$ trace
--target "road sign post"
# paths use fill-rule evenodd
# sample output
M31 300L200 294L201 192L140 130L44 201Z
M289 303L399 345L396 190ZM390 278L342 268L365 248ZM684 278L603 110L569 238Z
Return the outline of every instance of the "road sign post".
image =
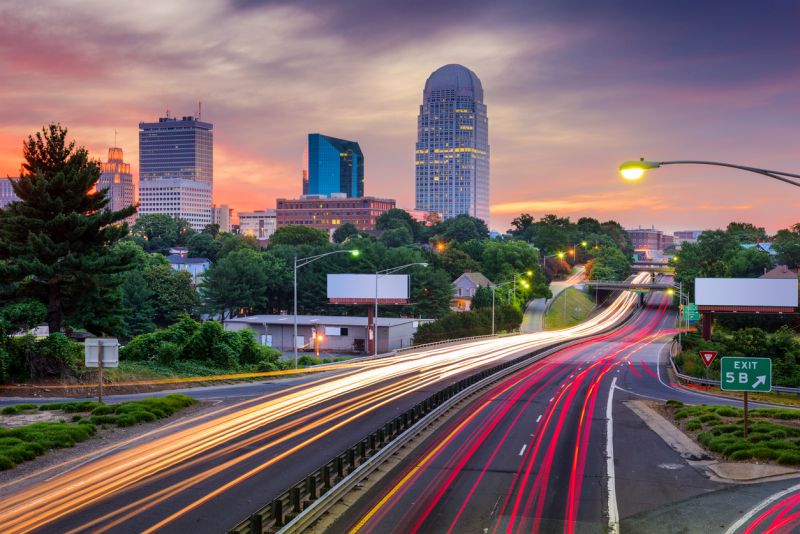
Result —
M103 393L103 371L104 367L118 367L118 352L119 344L116 338L89 338L84 341L85 353L85 367L98 367L98 401L102 403Z
M744 392L744 437L747 438L748 426L748 392L771 392L772 380L772 363L771 358L724 357L721 360L721 390L726 391Z

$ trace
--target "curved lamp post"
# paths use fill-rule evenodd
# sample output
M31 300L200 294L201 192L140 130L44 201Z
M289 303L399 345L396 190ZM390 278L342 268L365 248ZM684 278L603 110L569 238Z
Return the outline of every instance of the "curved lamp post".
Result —
M664 161L647 161L642 158L638 161L628 161L619 166L620 173L625 179L633 181L642 177L647 170L654 169L667 165L706 165L726 167L760 174L795 186L800 187L800 175L784 172L721 162L702 161L696 160Z
M409 267L415 266L428 267L428 263L424 262L415 262L392 268L376 271L375 276L375 295L374 306L373 343L374 347L373 348L374 356L378 356L378 281L380 277L394 273Z
M359 257L360 251L356 249L343 249L308 257L300 258L296 255L294 257L293 282L293 297L294 335L293 341L294 353L294 369L298 368L297 338L298 328L297 318L298 314L298 299L297 294L298 290L297 273L298 269L325 257L335 254L342 253L348 253L355 257Z

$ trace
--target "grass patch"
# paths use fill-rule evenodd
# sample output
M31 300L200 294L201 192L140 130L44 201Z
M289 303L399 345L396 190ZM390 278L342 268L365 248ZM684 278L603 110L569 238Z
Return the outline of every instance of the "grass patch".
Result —
M547 330L560 329L570 327L582 322L589 318L595 306L593 298L588 294L571 287L569 287L560 293L551 304L544 318L544 328Z
M0 414L5 415L16 415L28 411L36 410L37 406L33 404L18 404L4 407L0 410Z
M194 398L178 394L171 394L164 397L150 398L111 405L107 405L91 401L53 403L40 406L38 410L62 410L67 413L76 413L72 417L72 423L60 422L41 422L14 428L0 429L0 470L10 469L22 462L33 459L51 449L74 447L76 443L87 440L96 433L97 426L115 425L122 427L132 426L142 422L148 422L167 417L197 402ZM83 417L77 413L89 413L88 417Z
M687 406L677 401L667 401L666 407L676 424L687 432L695 433L698 442L710 451L715 452L732 461L748 461L752 460L774 462L785 465L800 465L800 425L794 422L800 420L800 411L778 408L761 408L750 410L750 417L747 440L744 438L743 419L743 409L726 406Z

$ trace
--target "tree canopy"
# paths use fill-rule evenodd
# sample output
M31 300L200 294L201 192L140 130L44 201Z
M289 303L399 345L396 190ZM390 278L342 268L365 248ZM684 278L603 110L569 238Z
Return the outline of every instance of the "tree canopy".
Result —
M51 332L59 332L65 322L72 326L83 326L97 333L109 332L118 327L121 313L117 280L112 275L130 269L131 256L124 251L113 251L110 247L128 234L128 228L124 220L136 211L133 206L117 211L108 210L107 191L94 188L101 173L98 163L89 159L87 150L66 140L67 129L57 124L50 124L26 140L23 146L23 161L20 179L12 182L13 191L21 199L0 210L0 282L3 286L2 301L6 304L22 299L35 299L47 307L47 322Z

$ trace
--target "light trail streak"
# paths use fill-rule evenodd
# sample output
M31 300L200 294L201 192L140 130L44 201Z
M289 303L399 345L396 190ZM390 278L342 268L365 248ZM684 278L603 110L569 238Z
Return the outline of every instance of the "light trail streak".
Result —
M468 460L474 457L476 450L500 422L506 423L507 410L501 410L502 406L487 411L487 406L507 392L509 387L516 387L520 381L510 384L507 379L487 394L487 400L477 407L471 408L467 418L472 422L478 414L482 414L482 421L477 428L470 428L464 440L458 444L455 451L447 451L449 459L444 467L437 469L433 480L427 482L425 487L414 494L414 501L424 507L413 506L408 509L403 520L394 523L395 527L416 533L461 473ZM521 394L528 389L550 368L549 380L545 384L541 384L520 409L500 438L500 442L482 468L450 525L448 532L458 531L457 524L484 476L506 441L511 430L540 391L559 377L567 382L575 373L565 378L571 370L558 369L559 361L575 357L576 365L580 357L580 349L573 346L546 360L540 368L515 375L524 378L526 386L510 398L501 400L507 408L515 405ZM369 524L371 529L376 528L391 509L414 485L426 467L445 451L446 447L457 437L457 432L451 432L447 436L433 445L434 449L429 453L396 483L392 488L355 526L351 532L355 532ZM610 355L591 363L587 369L577 373L578 377L566 388L575 392L582 381L599 368L603 371L590 385L587 403L582 411L581 428L587 421L586 414L593 412L597 386L613 365L615 356L630 348L631 343L627 343ZM539 446L554 413L563 408L554 408L568 392L562 388L546 414L547 418L532 435ZM615 333L602 336L600 340L610 338L623 339L642 327L638 323L627 326ZM578 435L581 442L588 443L588 431ZM538 455L529 448L525 459L534 458ZM457 428L467 432L463 419ZM647 327L653 327L659 320L650 320ZM573 492L579 494L581 489L573 486ZM598 338L578 344L597 342ZM576 469L581 469L582 464L578 461ZM541 414L537 419L537 424L542 418Z
M156 491L109 515L89 521L81 528L111 528L202 482L208 482L246 460L308 433L312 436L227 482L220 480L201 498L156 523L153 528L165 525L246 479L297 452L309 444L404 396L461 374L490 365L512 355L532 351L556 342L596 334L624 318L635 303L635 295L623 295L592 320L568 329L483 340L457 346L424 350L356 364L359 368L347 374L327 377L265 396L257 402L245 401L232 410L225 408L217 410L213 418L204 420L199 417L185 428L122 451L110 452L103 457L8 497L0 503L0 531L11 533L29 531L85 508L118 492L173 475L204 462L218 460L259 443L258 447ZM320 412L329 415L313 417L304 413L326 403L334 403ZM274 429L262 430L266 425L277 425Z

